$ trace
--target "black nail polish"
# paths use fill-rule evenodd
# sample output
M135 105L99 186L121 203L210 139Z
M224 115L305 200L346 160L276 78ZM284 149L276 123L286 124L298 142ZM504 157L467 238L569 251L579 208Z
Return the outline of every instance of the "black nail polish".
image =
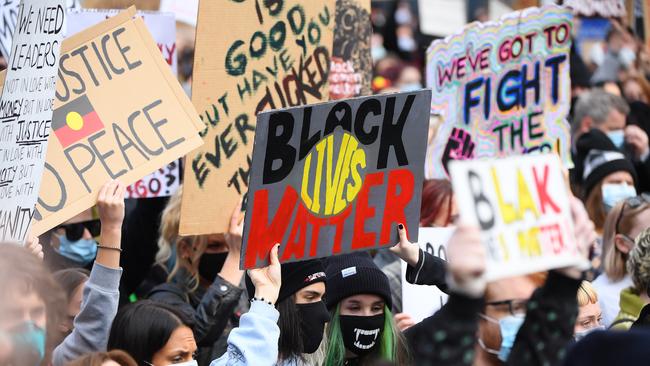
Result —
M404 228L403 224L399 224L398 226L399 230L403 230Z

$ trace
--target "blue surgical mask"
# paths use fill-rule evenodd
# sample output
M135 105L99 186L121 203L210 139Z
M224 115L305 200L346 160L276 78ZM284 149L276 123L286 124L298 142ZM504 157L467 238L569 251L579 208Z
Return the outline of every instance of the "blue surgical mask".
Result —
M403 92L411 92L422 89L422 87L420 83L414 82L416 83L411 83L405 84L400 87L400 91Z
M497 358L503 362L506 362L514 344L517 334L525 319L525 316L521 315L521 316L510 315L498 320L481 314L481 317L491 322L496 323L499 325L502 342L499 351L487 348L482 340L479 337L478 344L487 352L497 355Z
M630 197L635 197L637 194L636 190L634 186L623 183L617 184L603 184L601 189L602 191L603 202L605 209L607 213L618 203Z
M71 241L67 239L66 235L61 235L55 234L60 243L58 252L63 256L83 265L90 263L91 261L95 259L97 251L97 242L93 239L81 239L77 241Z
M606 330L605 326L601 325L595 327L578 332L575 332L574 336L575 342L579 341L585 337L589 334L595 331L602 330Z
M614 130L607 132L607 136L618 149L622 148L624 143L624 131L625 130L622 129L618 130Z
M371 54L372 60L376 62L377 61L384 58L387 54L387 53L386 49L382 46L373 46L371 49Z
M37 326L33 322L29 321L19 325L8 332L13 348L13 353L12 358L18 362L16 364L37 366L41 363L45 355L46 334L45 330Z

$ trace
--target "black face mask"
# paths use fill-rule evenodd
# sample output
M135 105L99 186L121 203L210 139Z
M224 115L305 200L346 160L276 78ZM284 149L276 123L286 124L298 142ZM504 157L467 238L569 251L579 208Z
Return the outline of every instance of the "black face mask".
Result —
M213 282L218 274L222 269L226 259L228 252L224 252L222 253L205 253L200 257L198 269L200 276L209 281Z
M385 314L381 314L373 316L350 316L340 315L340 326L345 347L348 350L359 356L363 356L372 352L379 343L379 339L383 330L385 318Z
M313 354L319 347L323 337L325 324L330 321L330 316L325 304L322 300L317 302L304 304L296 304L297 309L301 320L301 330L303 337L303 353Z

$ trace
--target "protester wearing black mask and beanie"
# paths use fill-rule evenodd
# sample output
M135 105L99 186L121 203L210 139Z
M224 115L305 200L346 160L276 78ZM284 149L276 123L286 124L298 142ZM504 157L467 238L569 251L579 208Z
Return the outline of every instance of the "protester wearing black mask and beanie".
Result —
M325 294L325 273L321 260L308 260L299 262L283 263L281 270L282 283L276 304L279 315L278 325L280 330L280 335L278 343L279 351L279 359L288 364L310 363L305 359L318 350L324 335L325 324L331 320L322 296ZM249 297L253 299L255 289L249 277L246 275L246 286Z
M229 330L239 324L238 308L243 292L240 286L243 278L243 271L239 270L239 263L242 225L238 219L242 211L237 207L233 212L229 233L225 235L207 235L176 238L176 263L169 275L167 282L153 288L148 295L149 300L161 302L174 307L183 313L186 318L194 320L193 334L198 346L196 360L202 365L222 355L227 349L226 342Z
M326 267L328 292L326 296L327 306L332 315L332 320L328 328L328 347L324 366L336 366L346 364L372 364L379 361L389 361L401 365L407 363L407 351L404 338L395 323L391 312L392 300L388 278L376 265L367 252L362 252L331 257L326 260Z

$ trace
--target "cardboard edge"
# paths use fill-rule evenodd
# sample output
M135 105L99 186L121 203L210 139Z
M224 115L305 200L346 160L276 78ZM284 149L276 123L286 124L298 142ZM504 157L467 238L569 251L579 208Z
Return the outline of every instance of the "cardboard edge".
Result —
M118 26L127 22L135 16L137 10L135 6L130 6L130 7L120 12L116 15L101 22L65 39L61 48L61 54L69 51L75 47L74 45L82 45L112 29L117 28Z

